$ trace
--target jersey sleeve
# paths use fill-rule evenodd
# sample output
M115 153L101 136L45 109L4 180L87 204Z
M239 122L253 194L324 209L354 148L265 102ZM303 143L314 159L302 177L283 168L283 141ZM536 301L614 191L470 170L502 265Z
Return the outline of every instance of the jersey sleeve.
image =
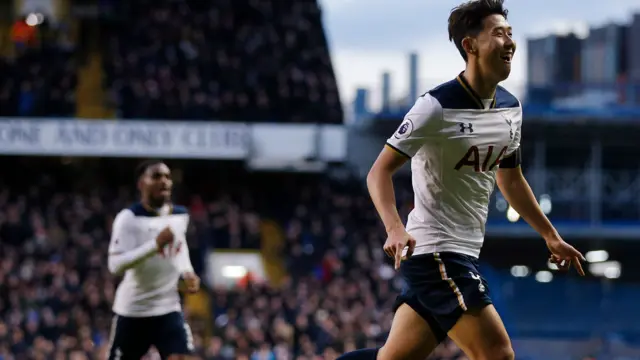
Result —
M116 217L112 226L112 234L109 246L108 255L108 267L112 274L119 275L153 255L157 252L155 239L149 239L139 245L134 237L133 224L135 220L135 215L129 210L122 210Z
M109 254L115 254L127 252L135 248L136 244L131 238L132 234L132 224L136 216L129 210L127 209L118 213L115 218L112 225L112 233L109 246Z
M180 274L183 274L187 272L193 272L194 270L190 259L189 250L186 237L178 234L186 233L186 231L182 232L176 232L176 241L175 248L177 253L173 262L174 265ZM186 223L186 227L188 228L189 218L187 217Z
M408 157L412 157L416 154L426 141L436 136L442 123L443 110L440 104L434 97L428 93L418 99L413 106L405 116L401 124L393 135L387 141L387 145L399 153Z

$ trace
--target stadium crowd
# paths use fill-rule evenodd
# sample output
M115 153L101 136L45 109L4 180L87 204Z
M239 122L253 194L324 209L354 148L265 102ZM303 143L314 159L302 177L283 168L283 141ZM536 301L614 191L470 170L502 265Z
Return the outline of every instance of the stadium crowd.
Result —
M303 0L292 2L252 1L230 1L200 2L186 0L146 1L119 2L115 11L118 15L117 20L107 22L103 31L106 45L104 49L106 84L118 109L120 118L191 119L212 119L260 122L309 122L342 123L342 112L335 78L321 20L321 10L316 0Z
M61 117L70 117L75 115L76 106L75 95L77 76L77 63L75 55L75 45L70 39L68 29L63 26L56 27L50 26L47 22L37 27L30 27L20 20L15 27L12 48L9 54L0 58L0 116ZM29 37L19 36L19 30L23 27L30 29Z
M289 277L280 288L252 282L245 288L222 288L204 289L211 294L212 319L191 319L196 347L203 359L334 359L343 351L364 346L376 346L383 342L392 317L390 310L399 284L393 270L385 263L380 247L379 229L366 197L350 195L349 189L326 182L302 184L279 213L287 241L282 251L288 262ZM21 191L11 186L3 186L0 196L0 338L0 356L4 359L99 359L108 346L111 317L110 307L117 281L106 269L106 255L110 225L116 212L134 200L132 191L125 189L60 190L62 178L43 176L33 185ZM259 206L252 207L235 198L207 198L189 197L193 217L190 241L192 261L197 270L202 272L202 250L220 247L255 247L256 224L263 215ZM446 344L439 349L435 359L464 359L454 345ZM356 219L352 214L365 214Z

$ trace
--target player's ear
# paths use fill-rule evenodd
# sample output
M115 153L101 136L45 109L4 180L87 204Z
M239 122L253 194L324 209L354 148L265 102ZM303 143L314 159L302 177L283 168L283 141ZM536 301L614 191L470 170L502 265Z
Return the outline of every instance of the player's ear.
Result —
M469 54L475 55L477 51L477 43L476 39L468 36L464 38L463 39L461 43L461 44L464 50Z

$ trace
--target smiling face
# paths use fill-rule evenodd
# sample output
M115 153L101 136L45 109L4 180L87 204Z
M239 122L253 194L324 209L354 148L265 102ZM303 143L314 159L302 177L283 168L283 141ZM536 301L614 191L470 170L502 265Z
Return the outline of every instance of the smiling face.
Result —
M143 195L153 207L159 207L169 201L170 201L173 182L171 178L171 172L168 166L163 163L158 163L149 166L139 179L139 189Z
M512 29L504 15L494 14L483 19L483 29L475 37L466 39L469 49L475 49L469 55L469 61L475 61L484 76L498 82L502 81L508 78L511 70L511 64L516 48L516 44L512 37Z

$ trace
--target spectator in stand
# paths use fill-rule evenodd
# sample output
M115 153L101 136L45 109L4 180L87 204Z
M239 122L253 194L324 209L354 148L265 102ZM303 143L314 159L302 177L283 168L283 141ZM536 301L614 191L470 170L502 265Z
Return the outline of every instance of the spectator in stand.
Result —
M105 53L106 83L123 118L187 119L263 122L293 122L342 123L342 113L337 86L321 21L321 12L316 0L301 0L293 2L265 1L239 1L225 0L212 2L153 0L121 2L117 11L120 21L110 23L104 31L107 35Z
M20 53L26 50L27 48L35 46L37 41L37 28L34 23L27 23L27 17L21 17L14 22L11 29L11 39L14 45L16 52Z
M17 48L14 56L0 58L0 71L3 75L0 79L0 116L49 117L70 117L75 115L75 90L77 79L76 73L77 69L73 53L74 47L64 35L64 27L52 28L46 21L36 26L27 25L22 18L13 25L12 34ZM36 42L36 31L39 38Z

